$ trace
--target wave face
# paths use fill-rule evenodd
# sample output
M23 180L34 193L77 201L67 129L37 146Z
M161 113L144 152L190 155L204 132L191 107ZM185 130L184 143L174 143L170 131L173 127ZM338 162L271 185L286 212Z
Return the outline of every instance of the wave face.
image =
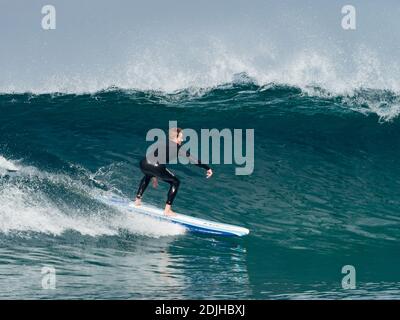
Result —
M2 260L22 268L46 262L66 272L63 280L73 284L57 291L52 297L129 297L144 298L163 297L173 289L175 297L201 297L208 294L216 298L348 297L352 295L339 290L337 282L342 265L368 266L368 270L362 270L358 296L392 297L394 284L399 280L395 265L399 262L396 253L400 233L399 194L400 123L398 119L398 96L389 90L362 89L351 95L335 95L317 87L304 91L297 87L274 85L259 86L244 74L236 75L236 81L210 89L186 89L169 94L155 91L124 90L115 88L90 94L4 94L0 96L1 115L0 138L1 169L0 190L0 239L4 245L0 255ZM149 144L144 137L151 128L168 128L168 120L176 120L182 128L255 129L255 167L252 176L235 176L233 165L214 165L215 176L205 182L200 168L177 165L172 167L183 182L176 202L176 211L248 227L252 235L240 241L195 237L186 234L177 227L148 220L102 205L94 199L105 190L133 198L141 175L137 165ZM37 293L31 288L16 284L15 290L2 292L4 297L49 297L48 293ZM160 206L164 203L168 186L161 183L158 190L149 189L145 194L147 202ZM88 276L88 286L73 291L75 276ZM131 291L115 287L122 276L138 289ZM91 284L100 283L109 278L102 291L93 291ZM3 169L11 164L18 168L18 172L10 173ZM224 276L224 286L211 288L204 283L221 283ZM120 276L106 278L107 272L117 272ZM160 281L166 285L165 291L158 291ZM298 271L283 266L297 265ZM121 256L121 251L131 251L127 256ZM71 259L78 261L76 266L71 266Z

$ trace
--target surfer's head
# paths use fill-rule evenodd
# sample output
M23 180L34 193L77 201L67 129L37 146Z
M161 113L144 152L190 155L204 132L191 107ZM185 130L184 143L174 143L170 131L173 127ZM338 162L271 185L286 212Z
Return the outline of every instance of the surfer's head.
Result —
M169 131L169 140L173 141L180 145L181 143L182 145L183 137L183 130L180 128L170 128Z

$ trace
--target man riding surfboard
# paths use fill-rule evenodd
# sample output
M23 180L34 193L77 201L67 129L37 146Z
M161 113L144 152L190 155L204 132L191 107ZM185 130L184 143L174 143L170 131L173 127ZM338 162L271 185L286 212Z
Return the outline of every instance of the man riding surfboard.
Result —
M140 162L140 168L144 175L140 182L136 196L135 205L140 206L143 195L151 179L153 179L153 187L156 187L158 183L157 180L158 178L170 184L170 188L168 192L166 204L164 211L165 214L169 216L173 216L177 214L172 211L172 205L177 193L180 183L180 181L173 172L165 166L173 160L175 160L178 155L187 157L195 165L207 170L206 175L207 179L211 177L213 173L212 169L206 164L205 164L191 156L188 152L184 152L180 151L183 140L183 132L181 128L171 128L169 131L169 138L166 144L162 148L158 148L153 154L147 154ZM165 163L160 163L159 158L165 159Z

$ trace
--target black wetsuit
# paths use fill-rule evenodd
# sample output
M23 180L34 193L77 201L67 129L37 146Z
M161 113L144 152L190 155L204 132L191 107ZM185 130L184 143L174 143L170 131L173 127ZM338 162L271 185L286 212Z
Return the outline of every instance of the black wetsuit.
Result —
M145 175L140 182L136 197L140 199L147 187L152 177L158 178L170 184L170 186L166 203L172 205L180 184L180 180L176 176L176 175L167 168L166 165L176 158L178 154L188 157L195 165L208 170L211 168L207 165L202 163L198 160L191 156L187 151L186 155L179 151L181 146L169 140L164 148L157 149L154 153L155 158L151 155L148 155L140 161L140 169ZM155 157L161 156L160 152L164 152L162 159L165 159L165 164L158 161ZM171 146L171 153L167 152Z

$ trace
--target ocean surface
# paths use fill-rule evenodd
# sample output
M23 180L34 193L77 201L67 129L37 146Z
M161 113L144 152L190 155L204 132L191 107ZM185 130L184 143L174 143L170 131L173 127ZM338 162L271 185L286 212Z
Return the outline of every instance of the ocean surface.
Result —
M259 84L245 74L239 74L230 82L206 88L190 88L166 92L154 90L136 90L113 87L88 93L0 93L0 260L0 299L323 299L398 298L400 294L400 164L400 97L394 90L359 88L347 93L334 93L317 86L300 87L276 83ZM181 128L255 129L254 171L252 175L236 176L235 165L212 165L214 176L206 180L203 170L194 166L172 165L171 169L181 178L181 184L174 208L177 212L250 228L250 234L242 239L192 234L175 225L150 219L101 204L96 198L104 192L133 198L142 175L137 165L147 150L146 132L153 128L168 129L168 120L176 120ZM158 189L148 188L143 201L160 207L164 205L168 185L160 181ZM356 289L342 289L342 268L350 264L356 269ZM42 267L56 268L56 289L42 289ZM20 170L9 174L5 168L11 164Z

